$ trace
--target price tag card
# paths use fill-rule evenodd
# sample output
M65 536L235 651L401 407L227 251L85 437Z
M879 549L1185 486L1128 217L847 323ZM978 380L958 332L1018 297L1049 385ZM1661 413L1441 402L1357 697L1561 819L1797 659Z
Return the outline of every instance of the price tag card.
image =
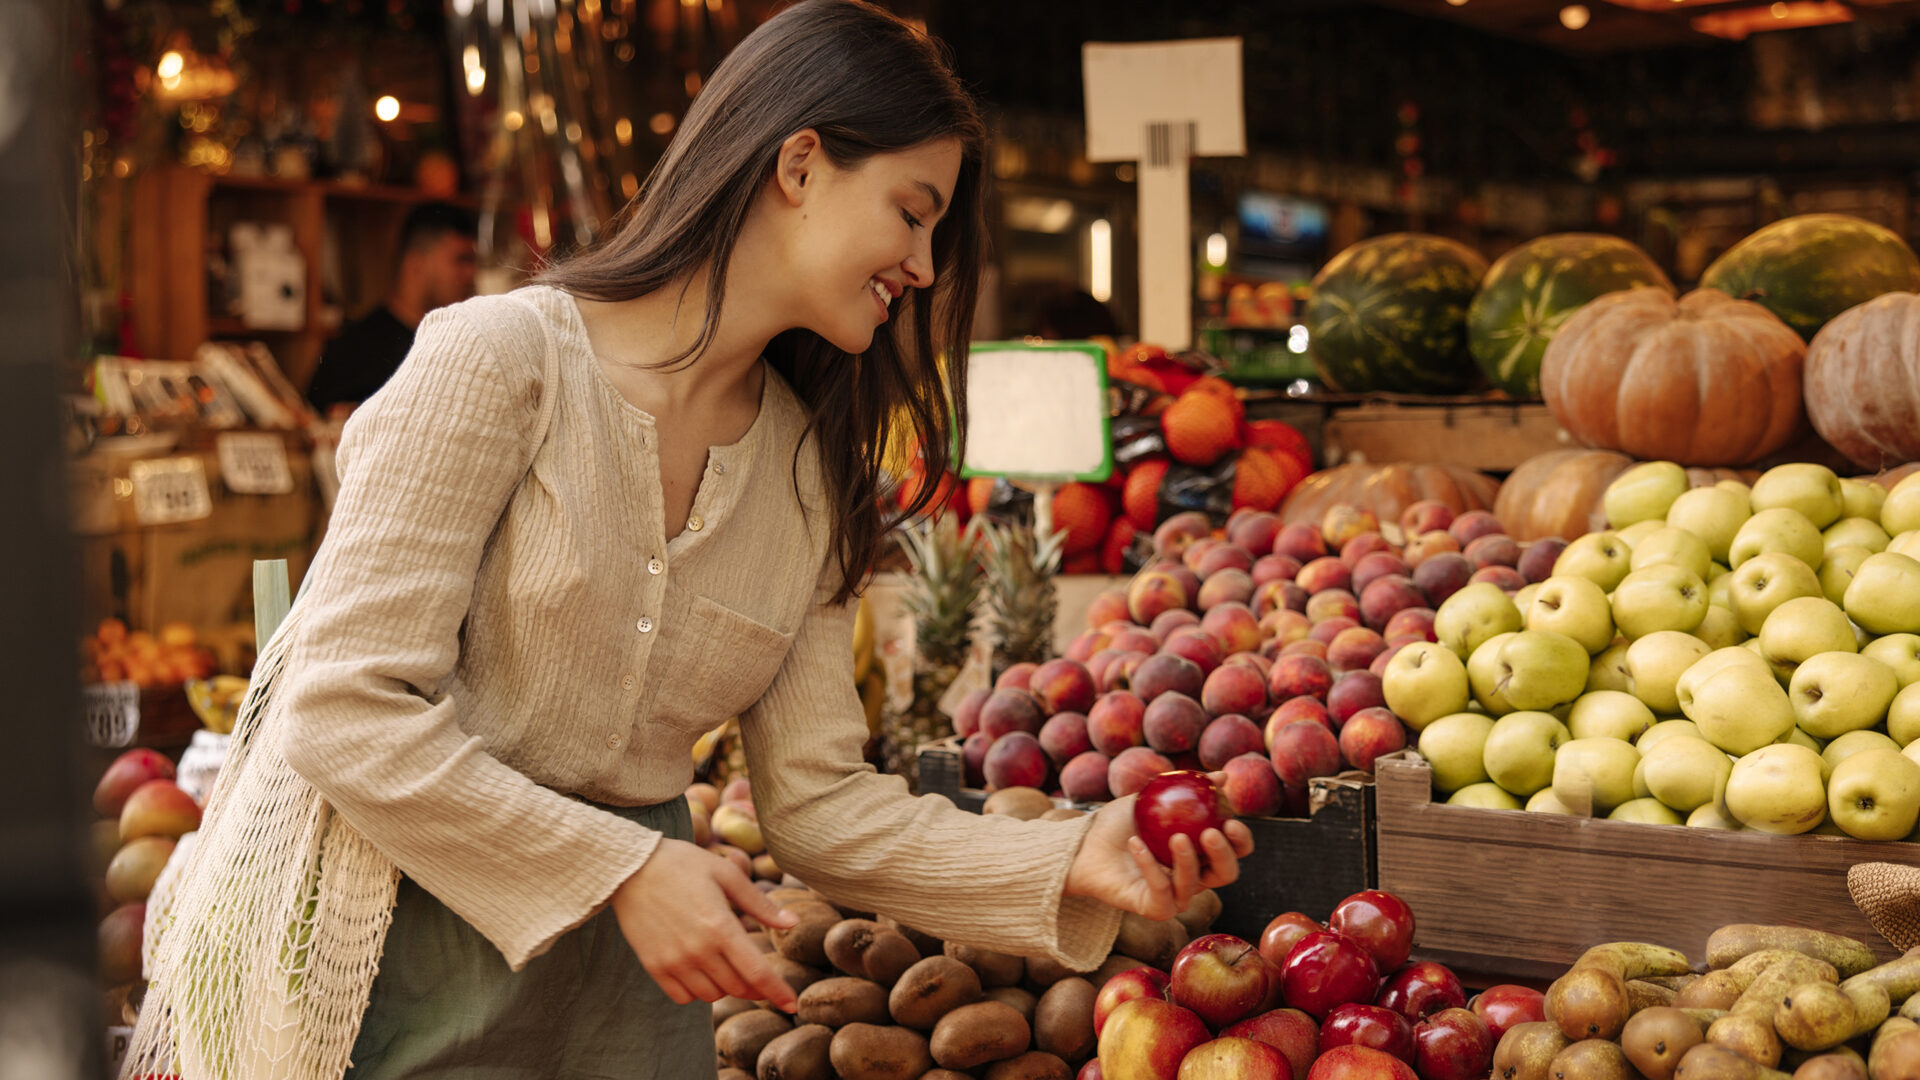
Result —
M234 493L271 495L286 494L292 491L293 483L284 441L279 435L268 433L235 433L221 433L216 439L216 448L223 481L228 489Z
M1108 423L1104 348L1086 343L975 342L970 352L967 394L969 423L962 475L983 475L1040 480L1101 482L1112 473L1112 457Z
M82 689L83 716L90 740L94 746L109 749L125 747L131 744L138 729L139 713L139 694L137 685L130 681L87 684Z
M136 520L139 525L161 525L198 520L211 515L211 498L203 463L196 457L173 457L132 462L130 469Z

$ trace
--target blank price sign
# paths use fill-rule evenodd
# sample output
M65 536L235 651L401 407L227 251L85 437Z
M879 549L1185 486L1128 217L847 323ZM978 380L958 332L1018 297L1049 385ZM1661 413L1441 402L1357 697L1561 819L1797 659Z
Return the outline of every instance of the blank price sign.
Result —
M237 494L279 495L291 492L293 485L285 443L279 435L270 433L223 433L216 438L216 448L223 481L227 489Z
M141 525L164 525L203 519L211 515L211 499L203 463L198 457L173 457L132 462L130 469L136 522Z

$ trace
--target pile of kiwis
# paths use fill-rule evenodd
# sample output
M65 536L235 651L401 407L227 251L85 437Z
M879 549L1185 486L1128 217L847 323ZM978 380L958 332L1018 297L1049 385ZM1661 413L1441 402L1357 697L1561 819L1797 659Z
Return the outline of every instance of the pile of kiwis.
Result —
M713 1010L720 1080L1070 1080L1097 1049L1092 1017L1097 990L1112 974L1137 966L1166 966L1191 937L1205 932L1219 913L1219 899L1205 891L1176 919L1157 923L1128 914L1111 957L1094 971L1074 972L1047 958L1023 958L936 939L888 918L838 907L790 878L767 895L799 920L790 930L767 930L749 921L749 934L800 998L792 1017L761 1003L726 997Z
M1706 974L1694 974L1686 957L1675 950L1639 943L1615 943L1592 948L1547 990L1545 1022L1524 1023L1507 1030L1493 1055L1494 1080L1788 1080L1920 1080L1920 950L1881 965L1863 942L1835 934L1795 927L1736 924L1717 929L1708 940Z

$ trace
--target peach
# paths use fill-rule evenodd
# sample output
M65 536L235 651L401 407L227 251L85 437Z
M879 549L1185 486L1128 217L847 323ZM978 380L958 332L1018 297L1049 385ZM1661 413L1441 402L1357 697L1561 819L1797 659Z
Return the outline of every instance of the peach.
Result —
M174 839L199 828L202 811L193 798L169 779L152 779L139 786L127 798L120 814L120 835L123 842L146 836L162 836Z
M721 804L752 805L752 797L750 779L744 776L736 776L729 780L721 792Z
M1263 688L1271 668L1271 661L1256 652L1240 652L1231 655L1223 662L1223 666L1232 665L1239 665L1248 667L1258 672L1262 680Z
M703 812L709 815L717 809L721 803L721 792L710 783L694 783L688 787L684 793L690 805L696 807L698 812Z
M1339 552L1339 558L1351 568L1357 568L1360 560L1371 554L1384 553L1393 553L1393 545L1377 532L1363 532L1343 544Z
M1382 678L1368 670L1351 670L1340 675L1328 693L1326 708L1333 725L1337 731L1355 714L1367 708L1385 706Z
M1225 570L1249 571L1254 561L1252 553L1232 543L1223 543L1208 549L1192 568L1205 580Z
M1179 558L1190 545L1197 540L1210 537L1213 527L1205 514L1197 511L1189 511L1173 514L1155 528L1153 535L1153 543L1157 556Z
M100 977L105 987L116 987L139 980L142 974L142 945L146 904L142 903L128 903L113 910L100 923L97 930Z
M1283 525L1277 534L1271 549L1272 553L1288 556L1303 564L1329 554L1327 545L1318 528L1312 525L1295 523Z
M1315 622L1309 633L1309 638L1330 647L1333 640L1343 631L1361 625L1357 618L1345 615L1332 615Z
M1345 629L1328 644L1328 663L1335 672L1364 670L1385 646L1385 641L1377 631L1362 625Z
M1165 754L1178 754L1193 750L1207 724L1208 716L1198 701L1182 693L1169 691L1154 697L1146 707L1143 726L1148 747Z
M1235 568L1224 568L1207 577L1202 584L1197 596L1197 607L1203 612L1223 603L1233 603L1246 604L1251 600L1255 586L1246 570Z
M1122 653L1109 664L1101 682L1102 692L1130 688L1132 679L1140 664L1154 654L1138 650Z
M992 691L981 708L979 730L996 740L1007 734L1018 731L1036 735L1045 719L1038 703L1029 691L1000 688Z
M1341 549L1348 541L1364 532L1377 531L1380 523L1373 511L1356 507L1350 504L1340 503L1334 505L1327 510L1321 522L1321 531L1330 549Z
M1282 643L1306 639L1313 622L1304 613L1287 609L1280 609L1266 613L1260 618L1259 625L1264 640L1278 640Z
M1111 757L1130 747L1145 745L1143 724L1146 705L1139 696L1128 690L1116 690L1106 694L1096 701L1087 718L1087 734L1093 748Z
M1096 686L1104 687L1106 683L1106 673L1115 659L1124 654L1117 650L1109 648L1100 651L1089 657L1086 663L1089 673L1095 681Z
M1039 733L1038 740L1043 750L1056 766L1062 766L1076 756L1093 749L1089 734L1087 717L1079 712L1059 712L1049 718Z
M1228 523L1227 538L1230 543L1253 553L1270 553L1282 526L1278 515L1264 511L1256 511L1241 515Z
M1063 655L1067 658L1085 664L1093 654L1106 648L1111 640L1111 636L1098 630L1086 630L1074 637Z
M1464 548L1480 536L1506 532L1505 528L1495 515L1485 510L1474 510L1456 516L1448 528L1450 533Z
M1271 553L1258 557L1249 569L1249 574L1257 588L1271 581L1290 581L1296 576L1302 565L1299 561L1287 555Z
M1325 660L1327 653L1327 646L1325 641L1317 640L1311 637L1288 643L1280 649L1275 658L1294 655L1303 655Z
M981 710L991 693L988 689L976 689L967 693L956 708L953 718L953 725L956 734L964 738L973 734L980 729Z
M1311 594L1291 580L1276 580L1257 587L1251 608L1257 616L1263 616L1271 611L1289 609L1303 612L1305 604Z
M1037 668L1030 679L1029 688L1039 699L1048 715L1064 712L1083 713L1091 707L1097 695L1096 685L1089 671L1084 665L1069 659L1060 658L1048 661Z
M1393 574L1376 579L1367 586L1360 599L1360 607L1363 624L1382 631L1393 616L1404 610L1426 608L1429 599L1412 579L1403 575Z
M1283 702L1296 697L1309 697L1324 700L1332 685L1333 673L1327 661L1313 657L1296 655L1279 659L1274 664L1269 685L1270 696L1273 701Z
M1520 546L1513 538L1502 533L1490 533L1481 536L1468 543L1463 551L1463 555L1477 569L1495 565L1516 567L1521 554Z
M1188 595L1182 583L1167 571L1146 570L1135 576L1128 588L1129 612L1135 621L1143 624L1149 623L1163 611L1186 607Z
M1143 746L1124 750L1113 758L1108 773L1109 786L1114 796L1120 798L1136 793L1155 777L1174 768L1173 763L1158 752Z
M1170 575L1181 584L1184 595L1187 599L1187 606L1192 606L1194 600L1197 596L1202 582L1200 578L1193 570L1181 563L1176 561L1157 563L1157 568Z
M1428 605L1437 609L1446 599L1468 583L1474 571L1473 565L1461 554L1448 552L1437 554L1423 561L1413 569L1412 580L1426 598Z
M1368 670L1375 675L1384 676L1385 671L1393 656L1411 641L1401 640L1397 642L1390 641L1387 646L1374 660L1369 666Z
M1133 627L1115 635L1109 643L1109 647L1119 652L1145 652L1150 654L1159 650L1163 640L1156 633L1145 628ZM1190 615L1183 607L1177 610Z
M1011 787L1044 788L1050 769L1050 762L1036 737L1024 731L1014 731L994 741L986 756L983 768L989 791Z
M1031 662L1020 662L1008 666L994 682L994 689L1011 689L1026 690L1030 689L1032 673L1038 668L1038 664Z
M1129 604L1125 587L1116 586L1103 591L1090 603L1086 617L1088 629L1098 629L1108 622L1118 620L1125 620L1129 618Z
M1142 661L1130 677L1130 687L1145 701L1150 702L1169 691L1178 692L1191 697L1198 697L1204 682L1205 674L1195 662L1179 654L1160 652Z
M174 762L165 755L150 748L135 748L120 754L108 767L99 780L93 796L93 808L103 817L118 817L132 792L149 781L157 779L172 780L175 776Z
M1460 553L1461 545L1445 530L1435 530L1424 533L1409 541L1403 550L1403 559L1411 566L1415 567L1436 555L1446 553Z
M1283 799L1282 785L1267 758L1257 752L1248 752L1227 761L1221 768L1227 773L1223 789L1237 816L1266 817L1276 815L1281 808Z
M1530 584L1543 581L1552 574L1553 567L1559 556L1568 545L1568 541L1556 536L1534 540L1525 546L1515 567Z
M1182 657L1191 661L1200 669L1203 679L1214 671L1224 658L1225 651L1211 633L1198 626L1180 628L1169 636L1162 652Z
M1420 500L1405 506L1399 520L1403 534L1409 538L1423 535L1433 531L1444 531L1450 526L1456 515L1450 506L1437 500Z
M1290 723L1274 731L1270 746L1271 768L1283 784L1303 787L1314 777L1331 776L1339 772L1343 762L1337 738L1331 730L1317 723Z
M1360 614L1357 598L1354 594L1343 588L1330 588L1313 594L1309 600L1305 612L1309 619L1317 623L1329 618L1344 616L1358 621Z
M963 740L962 749L964 782L967 787L976 789L985 787L984 762L995 740L984 732L977 732Z
M1317 724L1332 732L1333 725L1326 706L1318 699L1311 697L1296 697L1281 704L1268 719L1264 730L1266 742L1270 747L1274 733L1289 724L1300 722L1309 722Z
M1382 634L1389 642L1409 634L1418 635L1422 640L1436 641L1434 627L1435 609L1423 606L1406 608L1394 613L1382 630Z
M1181 553L1179 558L1183 565L1199 574L1200 559L1214 548L1225 545L1223 541L1211 536L1194 539Z
M1163 612L1152 621L1149 632L1157 643L1164 643L1174 631L1184 626L1197 626L1202 622L1201 617L1194 611L1184 608L1178 608Z
M1399 556L1391 552L1375 552L1365 556L1355 564L1349 590L1356 595L1363 595L1368 584L1383 577L1396 575L1409 576L1412 568Z
M1348 719L1341 729L1338 741L1340 752L1349 767L1371 773L1378 757L1406 748L1406 730L1396 715L1382 705L1361 710Z
M1206 726L1197 745L1197 752L1203 767L1209 770L1217 770L1234 758L1247 753L1262 753L1264 749L1264 736L1260 727L1244 715L1226 714L1217 717Z
M1514 568L1502 565L1490 565L1475 571L1468 583L1491 582L1510 595L1525 587L1528 583L1524 577Z
M1208 677L1201 694L1201 703L1208 714L1215 716L1230 714L1260 715L1265 712L1268 702L1265 676L1254 666L1236 663L1219 667Z
M1074 757L1061 769L1060 780L1063 793L1071 800L1077 802L1104 802L1112 799L1109 783L1110 758L1096 751L1088 751Z
M751 858L766 851L764 836L757 818L757 814L752 807L736 804L722 805L714 812L710 824L712 835L721 842L738 848Z
M1336 556L1324 556L1303 565L1295 578L1296 583L1311 594L1334 589L1346 589L1351 583L1351 568Z
M1259 620L1250 608L1241 603L1223 603L1208 609L1200 624L1200 628L1213 636L1225 653L1245 652L1257 648L1262 638Z

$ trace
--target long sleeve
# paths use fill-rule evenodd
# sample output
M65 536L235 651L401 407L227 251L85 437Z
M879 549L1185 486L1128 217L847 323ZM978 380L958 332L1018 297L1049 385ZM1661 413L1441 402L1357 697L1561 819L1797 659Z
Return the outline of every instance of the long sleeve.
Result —
M853 617L852 605L818 605L806 616L780 672L760 702L742 717L742 731L763 831L778 864L822 892L880 912L941 938L1023 955L1046 955L1074 969L1091 969L1104 959L1119 928L1119 911L1085 898L1062 898L1066 873L1092 821L1044 822L965 813L940 796L910 797L902 778L877 774L861 757L867 730L848 668Z
M489 325L484 335L459 309L436 311L421 324L413 350L394 378L350 419L340 449L342 484L329 532L300 600L302 627L289 668L283 753L291 766L402 870L484 934L516 970L596 912L653 851L661 835L541 786L487 753L480 740L464 733L449 686L459 658L465 622L489 537L526 469L541 416L542 339Z

